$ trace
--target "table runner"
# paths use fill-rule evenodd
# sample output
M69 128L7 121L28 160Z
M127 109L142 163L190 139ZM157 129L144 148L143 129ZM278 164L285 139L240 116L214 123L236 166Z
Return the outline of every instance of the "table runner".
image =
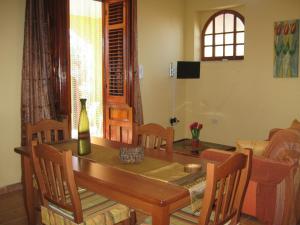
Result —
M165 161L145 156L141 167L141 163L135 164L128 164L122 163L119 159L119 151L113 148L92 144L92 151L90 154L83 156L78 156L81 158L89 159L89 160L97 162L111 166L116 168L121 169L138 174L142 174L146 172L160 168L172 163ZM59 149L72 150L73 154L77 156L77 142L75 139L74 141L63 143L53 145Z
M142 163L132 164L128 164L122 163L119 159L119 151L113 148L92 144L92 151L90 154L83 156L78 157L83 158L104 164L139 175L144 176L148 178L170 183L184 187L188 189L190 193L191 201L191 207L192 211L196 211L200 209L204 191L206 185L204 172L202 171L198 173L190 173L184 172L184 165L176 162L170 162L149 157L145 156ZM60 149L64 149L66 150L71 149L74 155L77 155L77 141L75 140L70 142L65 143L55 144L54 146Z

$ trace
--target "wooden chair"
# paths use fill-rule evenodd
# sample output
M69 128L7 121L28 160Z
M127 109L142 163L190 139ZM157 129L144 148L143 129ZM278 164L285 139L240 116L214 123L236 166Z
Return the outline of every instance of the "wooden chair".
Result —
M32 149L32 156L33 164L40 190L42 203L41 210L42 224L50 225L57 224L83 224L106 224L105 221L109 224L115 224L123 221L127 225L130 221L130 210L128 207L115 202L111 201L104 197L88 191L84 189L77 188L74 177L72 166L72 155L71 151L60 151L49 145L45 144L40 144L35 147L33 142Z
M249 182L252 162L252 151L248 149L241 153L235 153L233 155L220 165L217 165L212 163L208 163L207 168L207 187L205 191L204 198L199 221L199 224L209 224L210 220L214 220L213 224L227 224L230 220L230 224L239 224L241 210L247 187ZM211 215L214 211L214 216Z
M27 124L26 126L27 138L27 144L31 145L30 144L32 140L37 140L39 144L40 143L58 143L58 142L70 139L68 124L68 120L67 118L60 122L55 120L45 119L47 120L42 120L34 124Z
M138 144L146 148L163 149L164 149L168 152L172 152L174 136L174 129L170 127L165 128L160 125L152 123L144 125L138 126L137 126L135 131L137 144Z
M199 211L193 212L191 206L188 206L182 209L178 210L170 216L170 225L189 225L193 224L204 225L209 225L211 224L216 225L231 224L229 225L239 224L241 209L249 181L252 161L252 151L246 149L244 153L235 153L229 158L221 164L217 165L212 163L207 163L206 186L202 206ZM143 224L150 224L152 219L148 217Z
M70 139L68 124L68 118L66 118L61 122L56 120L52 120L48 119L42 120L34 124L26 124L27 144L29 147L32 143L32 141L36 141L38 143L56 143ZM35 176L33 176L34 197L34 201L35 209L38 210L40 209L40 199L37 182Z

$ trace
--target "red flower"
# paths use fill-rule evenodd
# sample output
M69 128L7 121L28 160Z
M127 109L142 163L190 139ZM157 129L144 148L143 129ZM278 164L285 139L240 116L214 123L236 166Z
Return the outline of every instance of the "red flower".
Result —
M285 24L284 29L284 33L286 36L289 32L289 28L290 30L288 22L287 24Z
M197 129L198 125L198 122L195 122L190 125L190 130Z
M198 128L198 130L202 129L203 125L199 123L198 126L197 130Z
M296 23L292 23L294 24L290 24L290 28L292 34L293 33L296 31Z
M199 139L200 131L201 130L203 126L202 124L197 122L192 122L194 123L190 124L190 126L189 126L191 131L192 137L193 138Z
M275 32L278 36L279 35L281 34L282 26L281 24L277 24L275 27Z

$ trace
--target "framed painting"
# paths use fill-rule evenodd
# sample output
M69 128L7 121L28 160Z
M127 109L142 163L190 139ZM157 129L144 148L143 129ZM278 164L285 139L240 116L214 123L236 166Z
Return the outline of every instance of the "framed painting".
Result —
M290 20L288 21L275 22L274 29L274 77L279 78L286 77L298 77L299 50L299 20Z

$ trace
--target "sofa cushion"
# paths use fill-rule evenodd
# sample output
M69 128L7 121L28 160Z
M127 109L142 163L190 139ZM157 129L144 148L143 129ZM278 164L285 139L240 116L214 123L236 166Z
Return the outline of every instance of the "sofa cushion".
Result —
M290 127L291 129L295 129L300 131L300 122L296 119L294 119Z
M236 151L241 151L245 148L248 148L253 150L253 154L257 156L261 156L263 155L266 148L269 143L269 141L253 140L237 140L236 145Z
M296 128L286 128L288 129L283 129L278 131L271 137L270 142L267 146L265 151L263 154L263 156L273 159L282 161L286 158L285 156L289 155L293 155L297 152L300 153L300 130Z

